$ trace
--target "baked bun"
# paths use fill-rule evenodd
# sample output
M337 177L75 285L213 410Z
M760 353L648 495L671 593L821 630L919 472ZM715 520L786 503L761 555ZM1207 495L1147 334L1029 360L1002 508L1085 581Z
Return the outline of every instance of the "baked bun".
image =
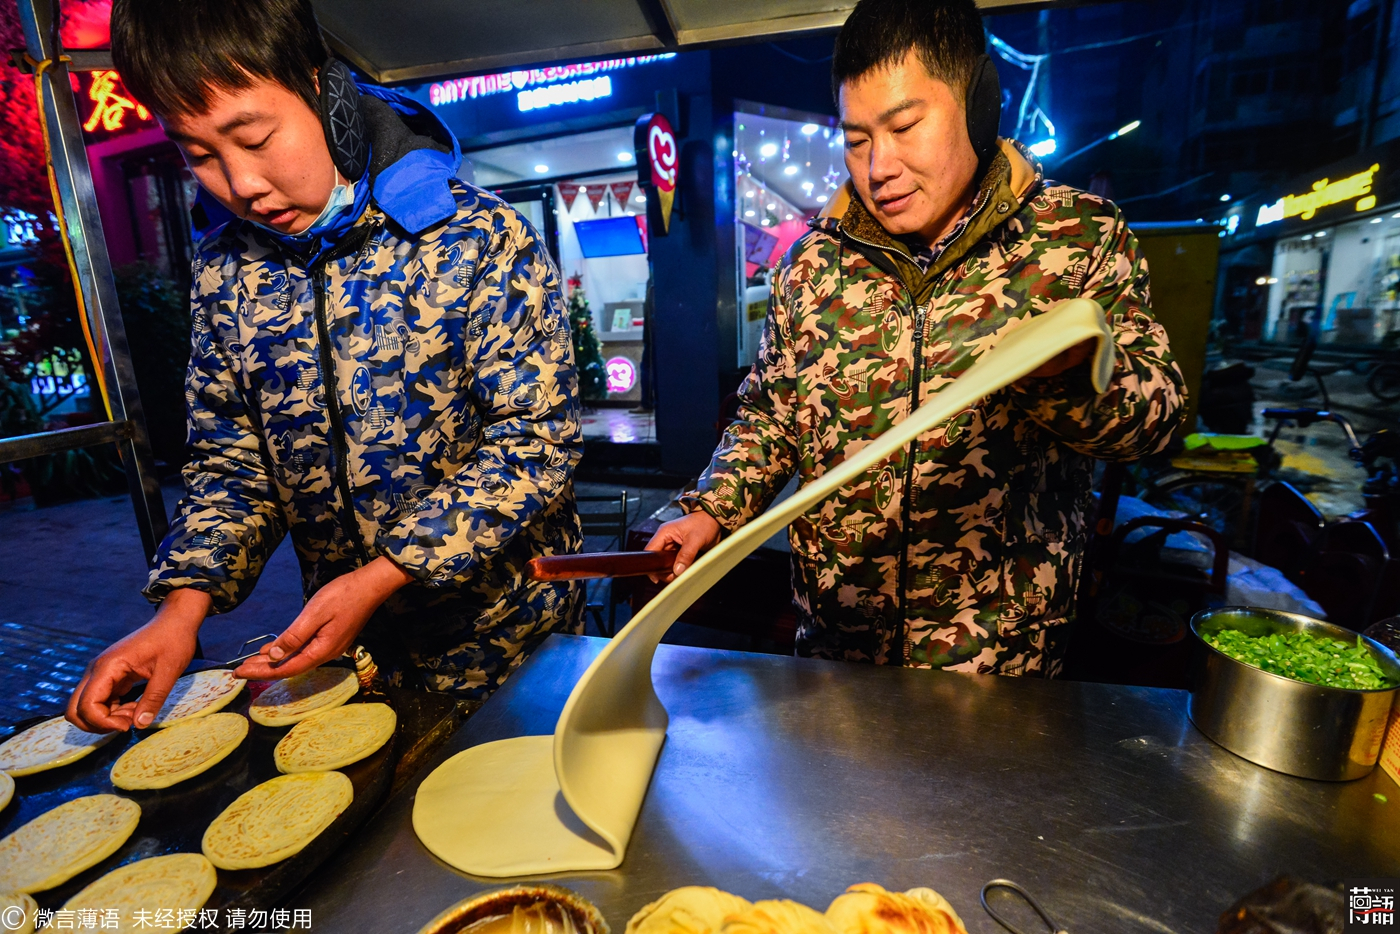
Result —
M931 889L923 888L913 889L906 893L890 892L872 882L852 886L829 906L825 916L840 934L967 934L963 923L946 899Z
M628 923L625 934L718 934L727 918L742 913L752 906L747 900L713 887L689 886L673 890L639 910Z
M840 934L825 916L802 904L788 900L771 900L757 902L741 913L727 917L721 929L721 934Z

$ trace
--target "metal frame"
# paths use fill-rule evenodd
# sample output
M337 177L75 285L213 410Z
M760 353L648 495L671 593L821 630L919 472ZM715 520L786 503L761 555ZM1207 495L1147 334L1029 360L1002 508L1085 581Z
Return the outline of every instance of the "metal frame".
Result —
M119 308L90 168L69 76L69 64L57 58L63 54L58 38L58 0L18 0L28 55L36 62L53 61L42 74L47 131L54 172L96 355L93 365L104 369L111 410L111 422L0 439L0 463L8 463L41 455L106 443L116 443L124 467L145 553L149 562L169 528ZM73 54L82 71L102 66L107 56Z

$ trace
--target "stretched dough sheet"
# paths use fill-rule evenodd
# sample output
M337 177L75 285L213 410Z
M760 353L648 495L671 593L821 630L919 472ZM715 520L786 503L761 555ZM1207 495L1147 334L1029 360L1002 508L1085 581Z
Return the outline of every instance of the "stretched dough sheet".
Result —
M427 848L450 865L471 874L494 877L616 868L622 861L664 739L668 717L653 688L650 671L655 648L675 620L727 572L778 531L927 432L987 396L1025 376L1065 350L1092 339L1098 343L1090 366L1095 391L1106 392L1115 365L1114 344L1099 304L1076 298L1026 320L1004 335L961 376L853 456L777 504L713 548L644 607L604 649L575 685L558 722L549 756L546 736L519 737L470 748L448 760L425 780L415 802L413 820L416 833Z

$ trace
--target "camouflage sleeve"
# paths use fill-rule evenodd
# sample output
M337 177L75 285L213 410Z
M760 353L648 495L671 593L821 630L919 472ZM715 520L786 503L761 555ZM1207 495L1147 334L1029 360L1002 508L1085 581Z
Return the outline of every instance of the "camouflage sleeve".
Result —
M191 358L186 379L189 461L183 469L185 490L169 530L157 552L156 563L144 592L150 602L159 603L173 589L188 588L210 593L214 614L233 609L251 592L266 562L285 535L286 524L270 468L270 457L235 379L226 351L217 341L197 293L194 300Z
M1103 307L1114 336L1116 361L1111 385L1103 396L1095 396L1084 365L1053 378L1027 379L1012 385L1022 410L1076 451L1101 459L1132 460L1163 450L1184 414L1185 382L1170 350L1166 331L1153 317L1150 306L1147 266L1136 240L1116 208L1109 206L1109 211L1092 218L1103 226L1096 255L1082 289L1081 296L1098 301Z
M715 518L726 531L732 532L763 511L790 479L796 467L797 449L795 424L796 364L791 341L790 317L780 285L786 278L786 268L780 268L772 278L775 284L760 341L758 359L740 388L737 419L726 429L710 463L697 482L696 489L682 495L679 502L688 513L700 508Z
M463 300L466 319L484 324L467 365L473 402L482 419L482 439L473 459L425 497L414 511L378 536L378 549L427 586L444 586L464 577L503 548L566 491L582 451L577 375L558 273L539 238L516 213L507 209L497 212L497 227L477 266L479 273Z

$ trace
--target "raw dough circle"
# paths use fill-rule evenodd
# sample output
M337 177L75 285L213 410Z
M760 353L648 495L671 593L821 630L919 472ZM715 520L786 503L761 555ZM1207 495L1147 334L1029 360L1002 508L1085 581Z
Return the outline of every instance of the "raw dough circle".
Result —
M100 746L116 737L118 733L89 733L69 724L61 715L40 723L10 738L0 745L0 769L13 777L19 777L63 766L84 757Z
M30 895L18 893L12 894L0 893L0 929L10 934L33 934L36 917L39 907L37 903Z
M160 909L172 910L178 920L181 911L197 911L204 906L217 885L217 874L210 861L200 854L178 853L149 858L122 866L104 875L69 899L63 906L64 910L94 909L103 913L115 909L120 919L117 930L121 932L148 930L152 927L150 921ZM135 916L138 911L149 912L139 923ZM181 930L191 925L180 925L166 930Z
M6 772L0 771L0 810L4 809L12 799L15 788L15 784L13 778Z
M245 679L236 678L230 670L216 669L186 675L178 679L151 725L157 728L166 728L191 719L207 716L222 709L238 696L246 683Z
M274 750L274 761L280 772L287 773L335 770L371 755L393 736L397 719L393 709L384 703L358 703L317 712L298 723L278 742Z
M140 820L141 807L132 800L108 794L73 799L39 816L0 841L0 891L29 893L43 891L57 886L116 852L132 834Z
M342 772L310 772L279 776L252 788L238 798L210 824L203 835L202 851L217 868L232 870L263 867L294 856L330 825L353 801L353 784Z
M125 751L112 766L110 775L113 786L126 790L161 789L201 774L231 754L242 742L249 730L248 720L236 713L216 713L208 716L200 715L154 734Z
M314 713L342 705L357 693L359 686L355 673L348 669L336 667L320 667L272 684L250 704L249 715L254 722L267 726L284 726L299 722Z

